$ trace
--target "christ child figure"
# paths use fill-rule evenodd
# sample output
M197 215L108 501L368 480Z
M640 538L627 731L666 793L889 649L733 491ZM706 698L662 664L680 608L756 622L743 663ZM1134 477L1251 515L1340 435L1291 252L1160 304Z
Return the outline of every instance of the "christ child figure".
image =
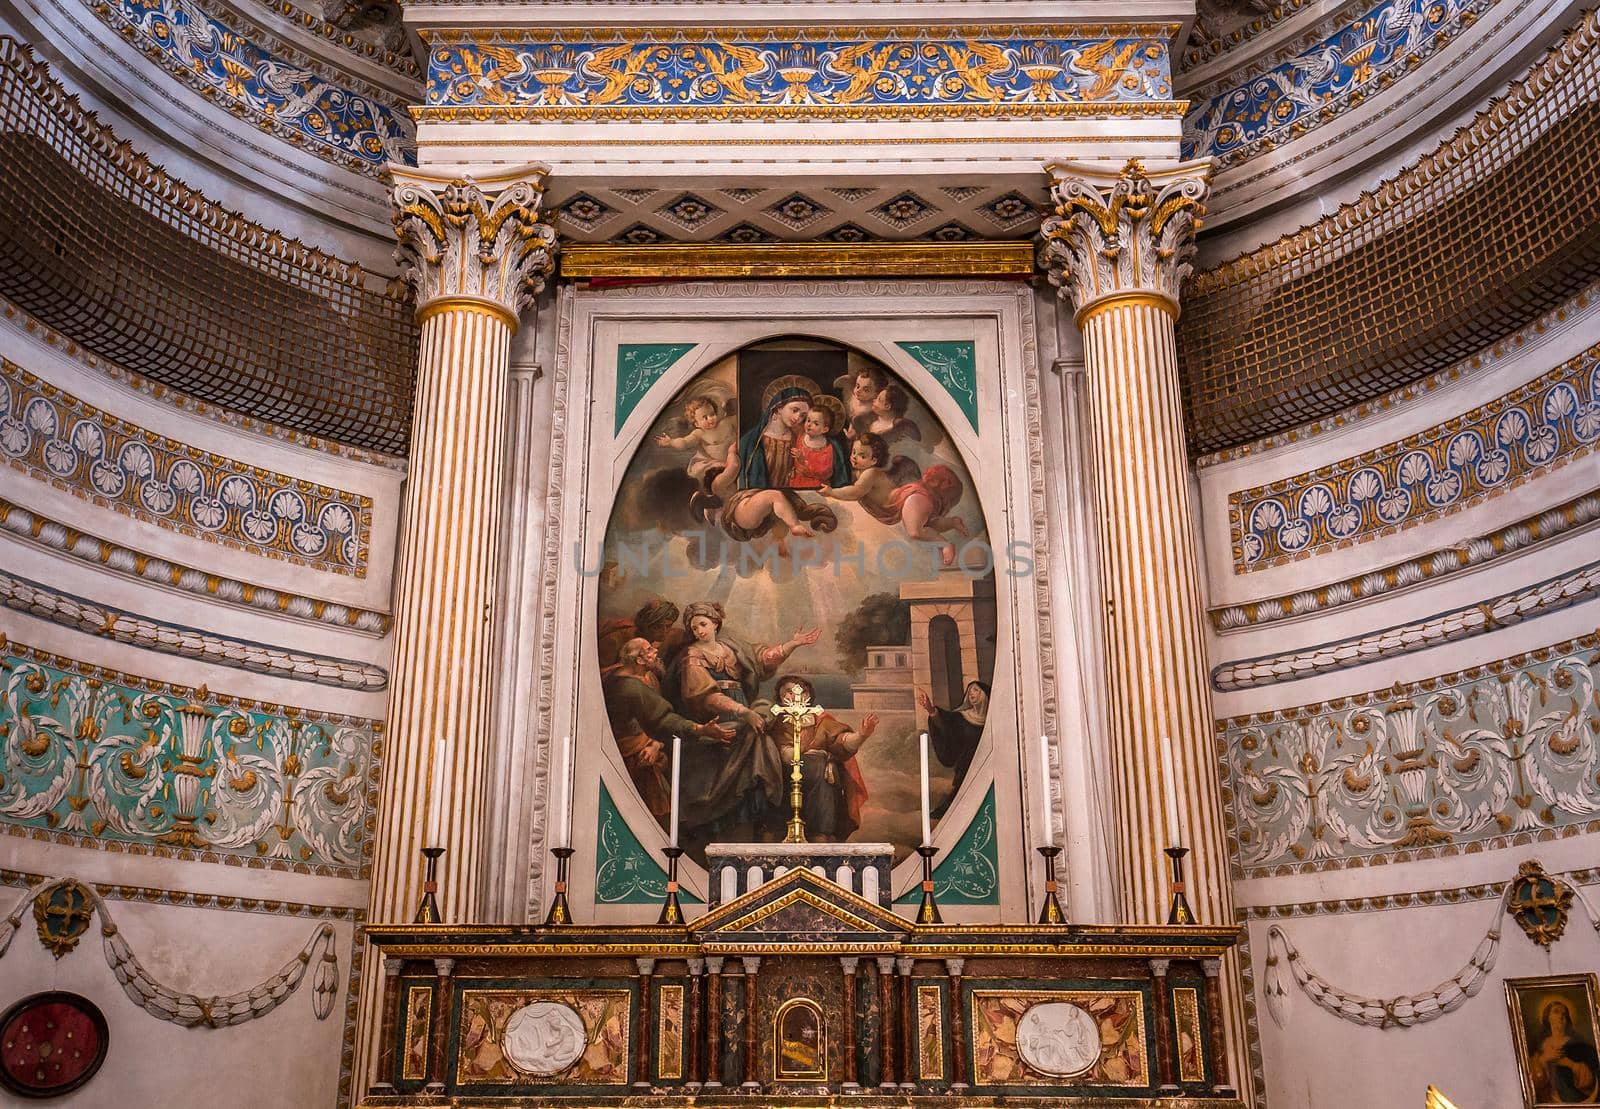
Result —
M793 674L778 679L769 733L787 764L798 742L801 761L802 814L809 842L843 842L859 828L867 791L855 755L879 725L879 716L868 712L854 730L814 704L814 688L809 680Z
M698 481L712 468L726 465L738 432L731 419L725 419L721 409L714 399L702 396L688 400L684 407L684 415L692 429L683 436L675 437L665 433L658 434L655 438L656 445L677 450L693 450L686 472Z
M837 404L832 398L818 397L808 410L802 429L798 434L791 452L794 462L788 482L790 488L820 489L823 485L848 483L849 470L842 444L837 435L839 414L836 410Z

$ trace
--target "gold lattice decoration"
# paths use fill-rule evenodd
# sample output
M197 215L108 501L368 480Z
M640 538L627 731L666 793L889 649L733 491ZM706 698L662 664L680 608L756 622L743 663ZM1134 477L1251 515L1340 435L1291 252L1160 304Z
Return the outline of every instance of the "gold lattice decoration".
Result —
M1600 17L1591 13L1506 95L1396 179L1309 227L1198 276L1185 289L1179 338L1192 450L1199 453L1221 450L1315 420L1411 383L1485 348L1575 295L1600 275Z
M301 432L371 449L401 454L406 447L417 336L407 303L371 286L360 268L280 235L216 205L152 165L67 95L25 46L0 35L0 252L0 294L95 355L163 385Z

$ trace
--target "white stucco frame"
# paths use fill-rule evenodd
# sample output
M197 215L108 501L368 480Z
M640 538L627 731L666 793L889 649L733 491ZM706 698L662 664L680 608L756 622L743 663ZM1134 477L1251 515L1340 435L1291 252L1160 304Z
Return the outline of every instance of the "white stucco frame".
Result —
M698 372L745 345L767 338L800 335L840 342L877 358L913 385L952 436L972 472L994 546L1018 540L1034 547L1034 575L1023 578L997 573L998 636L990 744L934 835L941 852L954 845L983 800L991 775L995 784L1000 906L947 906L947 920L1028 920L1040 892L1037 860L1017 847L1042 841L1039 789L1061 796L1058 785L1041 781L1038 734L1086 736L1077 642L1051 633L1051 606L1062 604L1071 581L1051 583L1051 574L1077 575L1050 546L1034 298L1027 286L1003 281L865 281L701 282L602 291L562 288L555 311L548 423L537 442L513 441L511 451L548 454L550 475L543 549L527 551L524 571L540 595L540 620L520 623L502 646L510 659L538 658L517 698L530 707L511 723L526 734L506 738L538 766L518 804L539 814L546 809L550 744L567 733L577 737L573 792L580 801L572 832L576 854L567 896L580 920L636 923L654 918L652 906L595 903L595 782L601 780L637 838L657 859L666 839L639 801L613 744L596 742L605 720L593 658L597 581L576 572L575 543L592 566L608 522L620 471L663 406ZM971 340L977 355L980 439L952 396L893 340ZM697 344L648 389L620 430L612 434L618 344L661 342ZM543 819L510 820L533 833L526 891L530 915L537 917L553 891ZM897 867L892 888L897 897L918 878L914 857ZM685 864L683 885L704 896L704 871Z

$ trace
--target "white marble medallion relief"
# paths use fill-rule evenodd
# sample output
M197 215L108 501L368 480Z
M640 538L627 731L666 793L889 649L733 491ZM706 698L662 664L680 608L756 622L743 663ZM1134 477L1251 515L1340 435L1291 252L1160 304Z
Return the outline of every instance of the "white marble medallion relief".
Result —
M535 1001L515 1011L507 1021L501 1045L506 1058L521 1072L547 1077L564 1072L578 1060L585 1048L587 1039L582 1019L573 1008L556 1002Z
M1069 1002L1045 1002L1033 1006L1024 1013L1018 1023L1016 1037L1017 1048L1024 1062L1041 1073L1056 1077L1073 1077L1089 1071L1100 1057L1101 1045L1097 1023L1087 1011Z

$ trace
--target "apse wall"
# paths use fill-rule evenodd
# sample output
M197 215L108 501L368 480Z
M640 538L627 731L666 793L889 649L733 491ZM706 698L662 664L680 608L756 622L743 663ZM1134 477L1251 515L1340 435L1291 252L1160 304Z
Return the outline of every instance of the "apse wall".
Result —
M0 236L0 703L0 954L7 1006L34 989L66 989L91 999L107 1017L111 1050L98 1077L62 1105L185 1103L231 1090L251 1106L336 1105L349 1097L372 831L389 664L390 592L416 340L409 307L356 259L387 266L377 175L306 152L315 143L240 123L245 113L150 66L133 33L95 22L109 13L16 6L0 12L10 29L22 24L78 78L48 67L17 39L0 37L0 182L8 217ZM260 224L207 197L209 191L281 222ZM70 94L115 105L104 120L90 116ZM169 32L196 8L168 12Z
M1301 205L1256 215L1218 189L1220 232L1201 245L1207 267L1188 283L1180 332L1207 563L1218 753L1235 848L1235 896L1247 930L1257 1090L1271 1107L1420 1104L1429 1082L1462 1104L1523 1104L1503 983L1507 978L1594 970L1600 942L1579 902L1563 939L1538 947L1505 915L1503 901L1523 862L1537 860L1600 905L1600 718L1594 680L1600 661L1600 581L1593 526L1600 512L1600 210L1595 209L1594 122L1600 112L1600 28L1594 15L1565 18L1566 36L1528 32L1499 44L1525 63L1425 145L1403 157L1395 150Z

